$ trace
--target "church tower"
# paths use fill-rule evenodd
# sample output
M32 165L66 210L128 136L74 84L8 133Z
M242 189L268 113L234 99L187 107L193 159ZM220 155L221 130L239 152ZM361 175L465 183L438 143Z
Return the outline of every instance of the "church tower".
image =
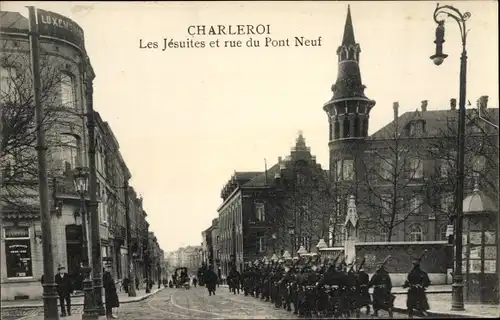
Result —
M350 192L358 198L358 182L363 176L363 168L362 161L365 145L365 139L368 135L369 114L376 102L365 96L364 91L365 87L362 82L359 64L360 58L360 46L355 39L351 15L350 6L348 6L342 41L337 50L338 62L338 73L336 82L332 87L333 97L322 107L328 116L329 126L330 171L335 181L350 187ZM345 200L351 195L347 194L342 196Z
M362 84L359 63L361 49L359 45L355 40L350 8L348 5L347 14L342 42L337 50L338 60L338 74L336 82L332 87L333 97L325 104L323 109L327 112L329 119L329 139L330 143L338 140L349 139L362 139L368 136L368 132L369 112L376 102L366 97L364 93L365 86Z

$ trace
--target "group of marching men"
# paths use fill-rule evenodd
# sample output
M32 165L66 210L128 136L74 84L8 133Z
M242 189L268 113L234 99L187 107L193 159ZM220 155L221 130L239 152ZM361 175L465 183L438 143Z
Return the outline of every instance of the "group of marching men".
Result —
M391 293L392 285L391 278L385 267L390 257L386 258L379 266L372 278L364 271L363 267L365 260L363 259L358 267L355 263L347 265L344 260L337 264L338 258L332 261L325 258L322 262L319 255L315 257L300 258L296 260L281 260L276 262L258 261L247 263L241 274L233 267L227 278L230 291L236 294L242 289L245 296L249 295L275 304L276 308L283 308L291 312L293 304L293 313L302 317L324 317L345 318L360 317L362 308L366 308L366 314L369 315L373 306L374 316L378 317L379 310L386 310L391 318L393 317L393 303L396 297ZM408 289L407 304L408 315L411 319L416 311L425 316L429 307L425 292L430 283L429 277L420 267L421 257L413 260L414 267L409 273L404 285ZM373 288L373 300L370 294L369 288Z

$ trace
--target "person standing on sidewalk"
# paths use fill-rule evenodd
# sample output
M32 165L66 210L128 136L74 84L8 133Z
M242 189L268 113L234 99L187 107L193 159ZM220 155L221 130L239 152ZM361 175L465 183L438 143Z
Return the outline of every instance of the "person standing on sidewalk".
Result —
M59 295L60 304L61 310L61 317L71 316L71 293L73 293L72 281L69 276L65 271L65 266L58 266L58 273L55 277L55 282L57 286L57 291ZM43 281L43 275L42 277L42 283Z
M111 274L111 266L106 264L103 274L103 285L105 292L105 301L106 317L109 319L114 319L118 318L113 314L113 308L119 308L119 300L117 295L115 283L113 278Z
M424 316L428 316L427 315L426 311L429 310L429 306L425 291L426 289L431 283L427 273L420 269L420 265L421 257L413 260L413 268L410 272L402 288L409 288L407 298L407 306L408 314L409 318L413 318L413 311L416 310L420 311Z

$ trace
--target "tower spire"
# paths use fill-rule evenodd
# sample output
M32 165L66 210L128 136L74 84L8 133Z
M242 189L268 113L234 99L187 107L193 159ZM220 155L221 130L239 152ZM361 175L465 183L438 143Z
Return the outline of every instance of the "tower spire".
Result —
M351 45L357 44L356 43L354 33L350 8L350 5L348 5L348 8L346 20L344 29L344 33L342 41L342 46Z
M328 113L330 125L330 141L340 139L362 138L368 136L368 124L369 112L376 102L366 97L364 91L365 87L362 82L359 62L361 49L355 38L350 5L348 5L342 41L337 50L338 60L338 73L336 81L332 88L333 96L330 101L325 104L323 109Z

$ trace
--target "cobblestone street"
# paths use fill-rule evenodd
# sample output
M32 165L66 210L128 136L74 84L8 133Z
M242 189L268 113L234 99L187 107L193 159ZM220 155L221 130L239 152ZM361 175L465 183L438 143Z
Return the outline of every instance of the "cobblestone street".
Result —
M166 289L145 300L138 302L122 304L118 311L119 319L288 319L299 318L284 310L275 308L271 303L267 303L249 296L230 294L227 288L219 287L215 296L209 296L205 288L182 289ZM2 319L10 320L29 319L37 318L43 315L43 308L17 308L2 310ZM83 308L77 305L73 310L73 317L64 319L80 319ZM395 313L394 318L406 318L406 315ZM380 312L379 318L387 317L386 313Z

